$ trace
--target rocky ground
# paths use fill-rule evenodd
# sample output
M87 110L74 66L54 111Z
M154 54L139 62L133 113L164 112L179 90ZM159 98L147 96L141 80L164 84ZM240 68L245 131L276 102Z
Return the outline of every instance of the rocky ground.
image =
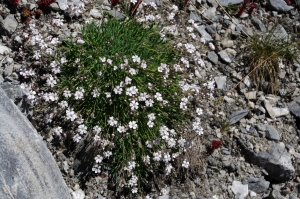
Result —
M189 152L191 168L184 180L175 179L164 182L168 191L163 196L154 186L149 194L153 198L241 198L272 198L276 199L287 198L291 199L300 197L300 177L298 173L299 169L300 149L298 142L300 131L300 65L296 63L284 63L279 75L280 85L279 91L275 96L256 89L251 82L251 78L243 81L234 91L227 94L222 103L214 104L215 100L222 96L228 91L247 74L248 64L243 62L247 37L266 32L269 24L277 24L279 28L276 33L285 36L291 36L295 41L299 40L299 1L291 1L289 6L284 0L257 1L257 7L251 15L244 13L239 17L227 14L221 6L226 6L230 3L239 6L243 4L242 0L204 0L190 1L185 7L182 2L146 0L145 3L155 2L158 8L152 12L163 12L166 6L176 5L181 9L175 15L173 24L176 28L172 31L167 32L175 43L187 40L190 33L185 27L191 26L190 18L197 24L192 32L195 37L204 38L207 43L211 42L215 47L208 46L199 50L204 61L204 65L190 76L192 82L202 90L201 80L210 77L215 81L215 88L210 97L200 95L193 100L204 110L205 116L202 121L204 134L194 139L195 147ZM107 198L115 198L104 175L85 178L77 170L80 160L78 156L80 149L69 152L53 144L53 138L40 129L32 114L34 107L30 107L27 103L26 97L28 93L21 84L22 80L20 73L24 67L35 63L33 59L29 57L23 60L18 57L19 49L15 48L14 42L18 42L16 36L21 35L25 26L20 14L21 9L15 9L9 2L4 2L1 6L0 26L2 39L0 46L0 85L32 122L40 132L56 160L73 197L78 199ZM125 17L121 10L117 11L111 10L111 4L107 0L87 2L58 0L49 6L49 12L32 21L40 28L47 31L57 31L51 28L50 23L52 19L68 19L56 34L60 35L68 33L76 36L79 31L78 27L86 21L99 20L107 13L121 19ZM36 8L36 2L29 0L21 0L18 5L32 9ZM211 151L213 141L221 141L221 146ZM86 5L79 10L71 9L70 5L79 6L81 2ZM192 40L195 47L202 45L200 40ZM173 26L161 25L168 30ZM141 14L144 8L142 5L138 10Z

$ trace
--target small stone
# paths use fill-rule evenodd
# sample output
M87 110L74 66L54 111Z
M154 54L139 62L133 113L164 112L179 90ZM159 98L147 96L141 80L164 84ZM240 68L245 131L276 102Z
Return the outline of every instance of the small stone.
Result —
M284 115L289 115L289 113L290 113L288 108L281 108L273 107L273 109L275 113L275 117L286 116Z
M196 12L192 11L190 13L190 17L188 17L192 20L194 20L194 22L200 22L203 20L201 18Z
M7 47L0 44L0 53L1 55L5 55L11 52L11 49Z
M264 105L266 109L269 114L269 116L273 119L277 118L276 117L276 115L273 109L273 108L268 100L264 100Z
M226 40L222 40L221 43L222 47L224 48L228 48L233 47L234 43L233 40L232 40L224 39Z
M217 64L218 62L218 56L214 51L210 51L209 53L208 51L207 57L212 63Z
M218 53L223 61L228 62L226 63L231 63L232 62L232 58L228 57L230 56L228 55L226 50L223 50Z
M231 103L235 102L236 101L232 98L230 98L226 96L225 95L224 99L226 102Z
M9 64L10 65L6 65L4 72L5 77L6 76L10 76L12 73L14 68L13 65Z
M209 33L212 34L216 34L216 26L214 25L207 25L205 30Z
M265 129L266 134L266 138L273 140L277 140L276 141L280 140L280 135L278 131L272 126L270 125L266 125L266 131Z
M282 12L286 12L291 10L292 9L294 8L292 6L288 6L286 2L287 1L281 0L270 0L269 2L272 8L277 11Z
M229 119L230 126L231 125L237 123L239 121L246 116L247 116L249 111L247 109L243 109L245 110L236 111L229 116L230 121Z
M85 198L85 194L83 190L79 189L75 190L77 191L72 191L71 194L73 199L84 199Z
M114 10L105 11L108 13L108 14L114 17L118 20L122 20L126 18L126 17L127 16L122 13L118 11Z
M231 188L231 189L236 196L238 196L238 199L245 199L248 194L248 187L247 183L246 185L243 184L239 181L233 181Z
M215 17L216 12L216 8L214 7L207 9L203 14L203 15L206 19L211 20Z
M197 30L204 39L208 42L213 40L213 39L210 35L210 34L206 32L205 27L205 25L201 25L196 27Z
M254 26L262 32L266 32L267 30L264 24L256 17L252 16L251 20Z
M251 191L250 192L250 197L256 197L257 195L255 192Z
M101 12L97 9L91 9L90 11L90 15L95 18L98 19L102 17L102 16Z
M252 91L245 93L245 95L246 99L251 100L256 100L256 91Z
M217 88L221 90L226 90L226 78L228 77L224 76L219 76L214 78L217 85Z
M18 25L18 23L13 14L9 14L4 20L0 18L0 26L1 26L0 28L4 30L6 34L11 35L16 29Z
M296 117L300 118L300 96L299 96L293 100L289 105L288 107L289 107L290 112L296 116Z

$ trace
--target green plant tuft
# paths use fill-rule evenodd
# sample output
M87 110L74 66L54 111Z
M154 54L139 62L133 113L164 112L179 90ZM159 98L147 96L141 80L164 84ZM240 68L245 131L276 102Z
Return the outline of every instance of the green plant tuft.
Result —
M154 175L160 165L159 161L153 161L153 153L159 151L174 153L179 151L179 147L169 146L161 137L161 128L165 127L171 131L177 132L177 124L185 120L185 116L179 107L182 95L179 85L179 75L174 70L172 64L176 63L177 53L170 44L162 40L157 29L152 24L146 27L132 20L121 22L114 19L110 19L100 25L93 23L86 25L82 28L82 42L76 43L73 38L65 41L65 45L61 48L58 58L64 57L67 61L62 67L61 77L56 89L60 95L60 100L65 100L74 111L84 119L84 123L90 131L96 126L101 127L102 131L94 136L99 140L109 140L110 144L98 146L97 150L104 159L101 164L101 172L107 170L110 177L119 188L135 176L138 178L138 189L142 190L141 184L146 183L149 178ZM76 99L75 95L77 91L83 92L83 99ZM123 168L128 168L129 162L135 162L135 167L129 171ZM72 94L68 99L62 94L68 89ZM111 151L112 155L108 157L102 154L106 151ZM125 128L124 133L117 130L121 125ZM136 130L129 123L133 121L137 124ZM139 108L135 109L131 106L134 101ZM180 132L173 135L176 139L180 137ZM138 89L130 94L126 93L134 88ZM153 100L153 106L148 105L149 100ZM151 113L156 119L148 119ZM121 93L115 93L117 87ZM162 99L156 97L161 93ZM147 100L142 99L143 94ZM149 162L144 160L149 157ZM113 125L112 119L116 121Z

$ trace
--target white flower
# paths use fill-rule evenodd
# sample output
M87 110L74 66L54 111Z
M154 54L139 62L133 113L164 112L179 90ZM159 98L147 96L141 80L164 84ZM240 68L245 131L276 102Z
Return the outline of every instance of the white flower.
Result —
M93 127L93 131L97 133L97 134L101 132L102 129L98 126L97 125Z
M69 120L73 121L77 118L77 114L72 110L74 109L70 109L70 108L66 110L66 118Z
M193 44L184 44L186 48L187 52L192 53L193 53L197 50L196 49Z
M39 52L40 51L35 51L33 57L34 59L38 60L41 56Z
M169 149L170 148L171 148L175 146L176 144L176 142L174 138L169 138L167 141Z
M138 188L134 187L136 188L132 188L131 192L133 193L137 193L138 192ZM133 1L138 1L136 0L130 0Z
M161 159L161 155L162 157L161 152L154 152L153 155L154 156L153 159L155 161L160 161Z
M147 115L148 119L152 121L152 120L156 120L154 119L156 118L154 113L149 114Z
M126 89L126 95L131 96L132 96L138 93L138 88L137 90L136 86L132 86Z
M165 153L163 157L163 161L165 162L169 162L171 159L171 158L169 153Z
M131 3L136 4L137 2L137 0L130 0Z
M132 68L130 68L128 72L132 75L136 75L137 74L137 70L136 70Z
M107 151L103 153L106 158L109 158L112 154L112 152L111 151Z
M166 175L169 175L171 172L172 168L173 168L171 164L167 164L166 169L165 167L166 173Z
M214 199L218 199L218 197L219 196L215 195L211 198Z
M100 95L100 91L97 87L96 89L93 89L92 94L94 98L101 96Z
M87 127L85 125L81 124L82 125L79 125L77 130L80 134L84 134L87 133Z
M106 62L111 65L112 65L112 61L113 62L111 59L107 59Z
M101 166L99 165L94 165L92 169L92 171L94 171L96 173L101 173Z
M62 133L62 128L58 126L59 127L54 128L53 131L57 136L60 136Z
M145 61L143 60L142 59L141 67L144 69L148 68L147 67L147 65Z
M185 144L186 140L185 139L181 137L178 141L179 146L183 148Z
M137 127L137 122L135 121L130 121L129 124L129 128L132 129L137 129L138 125Z
M116 86L114 89L115 94L122 94L122 90L123 90L120 86Z
M65 89L63 95L66 99L67 98L71 97L71 93L70 90L66 89L66 91Z
M163 195L167 195L169 193L168 189L165 188L161 189L162 196Z
M200 40L201 43L205 44L206 42L205 38L203 37L201 37Z
M152 99L147 100L145 101L145 105L148 107L152 107L154 102Z
M81 140L81 136L77 134L74 136L73 135L73 139L75 142L79 142Z
M175 5L173 5L172 8L174 11L178 11L178 7Z
M61 62L59 63L63 64L67 62L66 58L64 57L62 57L61 60Z
M114 119L114 117L110 117L108 121L108 124L111 126L116 126L118 124L117 120Z
M148 121L147 124L149 128L152 128L154 125L153 121Z
M77 90L74 95L74 96L76 100L79 99L83 99L84 95L84 89L80 87L75 89L77 89Z
M86 42L84 40L80 39L79 38L76 42L78 43L76 44L84 44Z
M157 93L153 96L155 97L157 101L163 101L162 95L158 92L155 92Z
M52 87L56 86L54 85L57 84L56 80L52 77L54 76L50 76L47 80L46 83L48 86Z
M106 94L105 92L106 98L111 98L111 93L110 92L106 92Z
M106 58L104 57L99 57L99 60L102 62L106 62Z
M131 84L132 79L128 77L126 77L125 80L125 84L127 85Z
M36 92L32 90L30 90L27 96L28 99L31 100L35 99Z
M98 155L94 158L96 162L97 163L101 163L103 159L103 157L99 155Z
M203 114L203 110L201 108L197 108L196 111L196 112L198 115L202 115Z
M175 15L175 13L171 12L168 16L168 20L170 21L174 19Z
M126 128L123 126L118 126L117 131L120 133L125 133L126 132Z
M141 60L139 59L141 58L136 55L135 55L133 56L132 57L133 62L141 63L140 62ZM137 0L133 0L135 1Z
M139 103L135 101L131 101L130 104L131 110L137 110L138 108Z
M182 164L182 167L187 168L189 167L189 162L185 160L184 160Z
M143 92L142 94L141 92L138 98L139 101L145 101L149 96L147 93Z
M69 107L68 106L68 102L66 101L61 101L59 104L60 107L63 108Z

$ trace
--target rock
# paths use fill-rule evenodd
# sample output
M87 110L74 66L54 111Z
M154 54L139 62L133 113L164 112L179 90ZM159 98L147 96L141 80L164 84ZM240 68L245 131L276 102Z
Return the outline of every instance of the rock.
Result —
M208 42L213 40L209 33L207 33L205 29L205 25L200 25L202 26L197 26L196 28L197 30L204 39Z
M281 108L273 107L273 109L275 113L275 117L286 116L284 115L289 115L290 112L288 108Z
M214 7L208 9L203 13L203 17L204 17L209 20L212 20L215 16L216 12L216 8Z
M84 199L85 198L85 194L83 190L79 189L75 190L77 191L72 191L71 194L73 199Z
M267 32L267 30L264 24L256 17L252 16L251 19L252 22L255 27L262 32Z
M11 49L7 47L0 44L0 54L3 55L7 54L11 52Z
M300 96L299 96L293 100L288 106L289 109L291 113L297 117L298 118L300 118Z
M212 34L216 34L217 33L216 30L216 26L214 25L207 25L205 30L209 33Z
M270 40L274 40L274 42L277 42L279 40L283 40L287 41L289 40L289 36L288 34L282 25L278 24L275 28L272 34L272 38L271 36ZM268 36L267 34L266 36Z
M228 63L231 63L233 59L228 55L226 50L223 50L218 53L222 60Z
M218 62L218 55L213 51L209 51L207 55L207 57L212 63L217 64Z
M169 199L169 195L162 195L164 196L159 196L158 199Z
M189 19L195 20L193 21L196 22L201 22L202 21L201 17L196 13L197 12L191 11Z
M56 2L61 10L66 10L64 9L68 8L68 1L66 0L56 0Z
M245 151L247 156L248 161L253 164L257 165L261 167L268 173L269 177L273 178L275 180L280 183L284 183L294 178L295 172L295 168L293 167L290 155L286 150L285 148L276 143L273 143L269 146L267 151L255 152L247 147L247 145L240 139L238 139L238 142L241 147L246 150Z
M45 145L42 139L32 125L7 96L1 87L0 90L0 160L1 175L0 182L1 186L0 193L0 198L22 198L39 199L44 198L55 199L59 198L70 199L70 194L57 165L52 155Z
M207 0L208 3L213 7L218 7L218 5L217 1L213 0Z
M286 12L291 10L292 9L294 8L292 6L288 6L286 2L283 0L270 0L269 2L272 8L277 11L282 12Z
M10 76L12 73L14 68L13 65L9 64L10 65L6 65L4 72L5 77L6 76Z
M276 115L273 109L273 108L268 100L264 100L264 105L266 109L269 114L269 116L273 119L277 118L276 117Z
M255 192L251 191L250 192L249 194L251 198L254 197L258 196L257 195Z
M230 125L237 123L237 122L246 116L247 116L249 111L246 109L242 110L236 111L229 116L229 121Z
M278 131L272 126L270 125L266 125L266 131L265 129L266 134L266 138L273 140L277 140L276 141L280 140L280 135Z
M232 40L224 39L226 40L222 40L221 43L222 47L225 48L229 48L233 46L234 44L233 40Z
M278 190L273 190L270 195L269 198L272 199L284 199L286 198L282 196Z
M228 6L229 3L234 4L239 4L243 2L243 0L221 0L219 1L222 7L223 6Z
M247 183L246 185L243 184L239 181L233 181L231 188L232 192L234 193L236 197L234 198L241 199L247 198L246 197L248 194L248 187Z
M253 191L254 192L259 194L262 193L266 192L269 187L270 183L271 182L267 181L263 178L258 178L250 177L246 180L248 181L248 186L249 190Z
M114 17L118 20L122 20L126 18L126 15L122 13L115 10L110 10L105 12L109 13L108 14Z
M226 96L225 95L224 99L226 102L231 103L235 102L235 100Z
M102 16L101 12L97 9L91 9L90 11L90 15L95 18L98 19L102 17Z
M228 77L224 76L219 76L214 78L217 85L217 88L222 90L226 90L226 78Z
M0 29L5 32L2 33L9 35L9 36L13 34L16 29L18 25L18 23L13 14L9 14L4 20L0 18Z
M255 100L256 98L256 91L252 91L245 93L245 95L246 99L251 100Z
M3 76L0 74L0 84L2 84L4 80Z

